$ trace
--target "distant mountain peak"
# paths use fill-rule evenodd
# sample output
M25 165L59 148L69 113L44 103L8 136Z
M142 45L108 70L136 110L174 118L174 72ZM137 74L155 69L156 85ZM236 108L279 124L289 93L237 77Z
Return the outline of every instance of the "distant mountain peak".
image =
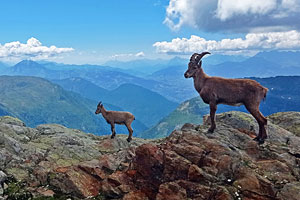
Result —
M170 59L168 63L170 64L168 65L179 65L188 63L188 59L182 58L178 56L173 57L172 59Z
M38 63L32 60L28 59L24 60L23 60L18 63L19 64L38 64Z
M38 63L34 61L30 60L23 60L21 61L14 66L18 66L31 67L36 67L37 66L41 67L43 66Z

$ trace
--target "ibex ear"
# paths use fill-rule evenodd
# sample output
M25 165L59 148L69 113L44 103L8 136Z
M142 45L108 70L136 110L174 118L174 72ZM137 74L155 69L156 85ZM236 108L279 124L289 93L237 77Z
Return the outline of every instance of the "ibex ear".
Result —
M197 65L198 68L201 68L202 66L202 60L200 60Z
M100 101L97 106L101 106L102 102L103 101Z

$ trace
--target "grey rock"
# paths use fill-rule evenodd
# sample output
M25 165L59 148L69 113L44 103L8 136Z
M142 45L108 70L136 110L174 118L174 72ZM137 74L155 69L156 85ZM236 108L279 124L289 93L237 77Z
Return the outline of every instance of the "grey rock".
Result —
M7 177L7 175L2 171L0 171L0 199L3 194L4 192L3 184L4 186L4 181L6 181Z
M8 124L13 125L25 127L26 126L25 123L18 119L10 116L4 116L0 117L0 123Z
M280 113L271 114L273 115L268 116L268 118L270 122L279 126L285 129L298 136L300 136L300 112L278 112Z
M2 171L0 171L0 185L2 185L7 178L7 175Z
M41 135L53 135L59 133L63 133L66 128L60 125L56 124L42 124L44 125L40 125L35 128L40 132Z
M10 137L6 137L5 140L5 144L7 147L7 148L11 149L17 154L19 154L22 150L22 148L20 142L15 139Z

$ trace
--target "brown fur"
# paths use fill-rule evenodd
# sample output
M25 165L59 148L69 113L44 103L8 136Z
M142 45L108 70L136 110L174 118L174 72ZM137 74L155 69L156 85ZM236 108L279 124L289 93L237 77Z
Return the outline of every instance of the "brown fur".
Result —
M96 109L95 114L97 114L101 113L107 123L111 125L111 129L112 133L111 138L114 138L116 134L115 129L115 124L119 124L124 125L127 127L129 134L127 140L129 143L132 139L133 130L131 126L131 124L135 119L134 115L129 112L117 111L108 111L104 108L103 103L102 105L101 102L97 105L97 111Z
M192 55L188 66L188 70L184 73L185 78L190 78L191 76L194 80L194 86L197 91L200 95L204 102L210 105L210 110L211 126L208 131L213 132L216 127L215 122L215 113L217 109L217 104L225 104L234 106L245 105L246 108L252 115L257 121L259 125L259 135L254 139L262 143L267 136L265 125L267 125L267 119L263 116L259 110L259 105L261 100L265 99L268 89L264 87L257 82L253 80L247 79L227 79L219 77L211 77L205 74L202 68L202 62L201 58L210 52L204 52L200 54L196 53Z

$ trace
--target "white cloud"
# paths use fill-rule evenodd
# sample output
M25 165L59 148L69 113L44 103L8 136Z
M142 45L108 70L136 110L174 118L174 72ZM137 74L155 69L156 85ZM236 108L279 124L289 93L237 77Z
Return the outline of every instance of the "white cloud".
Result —
M249 14L253 15L258 14L264 15L269 12L277 8L276 7L277 2L274 0L265 0L261 1L245 0L240 1L228 0L219 0L218 3L216 13L217 18L218 18L223 21L227 21L226 20L231 18L236 15L244 15Z
M271 31L300 29L300 23L298 22L300 17L300 0L203 0L199 1L191 0L170 0L169 4L166 10L166 16L164 23L174 30L178 30L185 25L200 29L206 31L216 31L239 32L247 32L257 30L263 30L263 28L267 28L273 30Z
M19 59L23 59L28 58L37 60L40 59L44 59L57 56L60 54L73 51L75 49L71 48L59 48L53 45L49 47L45 46L43 46L41 42L35 38L31 37L33 38L28 39L26 43L22 43L18 41L6 43L3 45L0 44L0 58L8 60Z
M136 54L132 53L116 54L110 57L113 59L116 60L125 60L132 59L136 58L145 57L145 53L141 51L142 52L134 53Z
M187 24L185 25L195 26L195 22L194 17L196 9L193 8L199 4L195 1L189 0L170 0L169 5L166 10L167 15L164 21L164 23L170 27L171 29L175 30L179 29L182 25ZM209 2L206 0L205 0L205 1Z
M135 57L145 57L145 56L144 52L139 52L135 54Z
M207 51L223 53L237 53L235 54L244 53L250 51L275 50L273 49L282 50L300 50L300 32L293 30L294 31L280 32L258 33L250 33L245 36L245 38L223 39L219 41L213 40L207 40L198 36L192 35L189 39L185 38L178 38L174 39L170 42L165 41L157 42L153 45L158 53L177 54L190 54L188 53Z

